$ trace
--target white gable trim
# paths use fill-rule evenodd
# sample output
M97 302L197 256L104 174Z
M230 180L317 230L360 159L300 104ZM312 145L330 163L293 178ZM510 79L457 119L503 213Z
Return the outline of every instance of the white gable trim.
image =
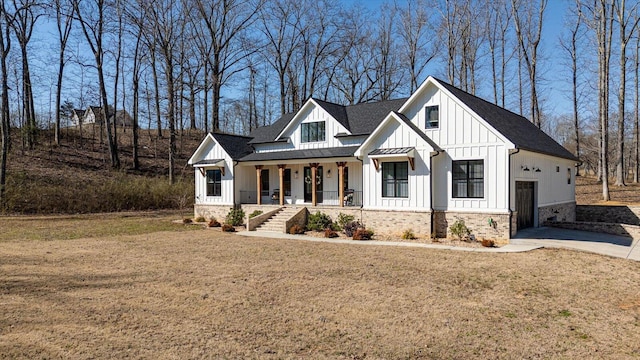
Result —
M415 132L415 130L407 125L403 120L399 118L395 112L390 112L380 124L376 128L355 152L354 155L359 158L363 158L366 154L364 152L378 136L384 127L392 121L395 121L399 123L401 127L407 127L410 131ZM433 147L427 142L422 139L429 147L433 151Z
M213 142L215 145L220 146L218 142L216 140L211 133L208 133L191 157L188 161L188 165L193 165L200 160L204 154L200 154L210 142ZM221 148L224 152L226 156L229 156L227 152L221 146Z
M313 106L318 107L324 111L330 119L332 119L335 123L339 125L342 130L349 135L352 133L341 124L328 112L321 106L312 98L310 98L296 113L286 126L283 129L274 140L275 141L279 140L281 137L293 128L299 119L302 113L308 108Z
M480 116L463 102L444 87L433 77L429 76L405 102L398 111L400 113L404 113L407 109L427 86L433 85L453 100L466 111L476 118L485 126L489 129L510 148L515 149L515 145L500 132L488 123L484 118Z

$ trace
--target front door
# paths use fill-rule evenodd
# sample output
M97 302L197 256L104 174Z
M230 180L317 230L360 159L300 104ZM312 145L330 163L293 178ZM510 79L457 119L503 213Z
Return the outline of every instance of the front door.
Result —
M304 202L308 203L312 201L312 192L311 171L311 167L304 167L304 175L303 179L304 183ZM318 166L316 172L316 195L317 203L322 203L323 201L323 166Z
M517 230L534 226L534 209L535 205L534 188L534 182L516 182L516 200L517 222Z

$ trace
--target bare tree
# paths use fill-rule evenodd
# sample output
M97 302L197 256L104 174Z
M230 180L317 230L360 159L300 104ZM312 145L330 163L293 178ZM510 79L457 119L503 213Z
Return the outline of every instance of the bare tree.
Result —
M631 39L631 35L634 33L640 19L637 14L638 2L634 2L630 10L629 16L627 16L625 0L616 0L614 3L618 25L619 35L620 55L619 63L620 69L620 78L618 96L618 130L616 146L617 150L616 169L616 175L615 186L625 186L624 154L625 130L625 117L626 85L627 57L626 50L628 43Z
M575 155L579 158L581 154L580 151L580 136L579 113L578 74L579 76L578 61L578 56L579 52L578 43L578 38L580 35L581 25L583 21L579 3L577 3L574 15L574 22L569 34L569 39L560 39L560 46L566 51L570 58L571 79L572 91L573 119L575 143L576 148ZM578 174L577 169L576 172Z
M60 129L61 116L60 112L61 104L61 98L64 70L67 60L65 53L68 40L71 33L73 22L73 6L65 0L55 0L53 5L55 9L56 23L60 48L58 70L58 75L56 89L56 107L54 136L56 145L60 145L61 133Z
M530 98L531 120L536 126L541 127L541 113L538 96L538 76L537 71L538 67L538 51L541 38L543 22L543 16L548 0L540 0L539 4L536 9L534 2L512 0L512 9L516 34L523 59L525 63L529 77L530 89Z
M10 128L11 124L10 120L8 75L7 68L7 59L9 55L11 45L11 41L9 25L9 21L3 0L0 3L0 140L1 144L0 157L0 209L4 209L6 205L5 191L7 167L7 159L10 142Z
M301 39L300 30L300 14L303 10L303 5L291 0L275 0L267 3L262 7L260 12L261 30L266 38L267 44L265 48L265 58L274 69L278 75L280 98L280 110L282 115L287 112L287 74L291 71L290 67L294 57L294 53L298 47Z
M511 11L509 11L507 1L505 0L498 0L491 3L491 7L488 10L487 22L486 26L487 30L487 34L486 38L489 49L491 62L492 86L495 104L505 107L505 99L506 67L509 60L506 54L507 33L510 29L511 19ZM498 58L500 60L499 69L497 62Z
M633 152L634 162L634 172L633 183L639 183L640 159L640 110L640 35L636 35L636 48L634 60L635 84L635 96L634 101L635 105L634 114L634 139L635 147Z
M11 24L21 50L22 69L23 105L23 111L25 118L27 128L25 134L28 147L33 149L37 141L37 133L38 127L35 112L35 108L32 83L28 57L28 45L32 37L36 22L40 17L44 15L42 5L34 0L12 0L13 11Z
M110 159L112 168L120 168L120 161L118 151L118 146L113 137L110 123L109 108L104 75L104 60L105 52L103 48L103 38L105 31L104 27L106 22L105 11L107 7L104 0L84 1L74 0L74 10L88 44L94 56L98 75L100 96L102 105L101 112L102 119L106 128Z
M610 62L612 42L614 14L614 7L609 0L586 0L581 3L582 13L584 14L586 23L594 32L597 44L598 64L598 118L600 146L599 172L602 180L603 200L610 201L609 186L609 137L609 92Z
M211 76L212 98L211 128L213 132L219 131L219 107L221 96L221 89L231 76L243 69L240 65L254 50L249 48L251 44L245 38L249 35L245 30L256 20L258 12L262 5L262 1L248 0L193 0L208 33L211 49L210 58L206 59Z
M400 6L396 3L396 7L401 19L399 23L397 31L402 43L401 49L403 54L404 62L409 68L410 86L410 92L413 93L418 87L418 82L425 68L435 57L439 49L435 32L438 26L437 18L428 9L434 6L425 0L408 0L405 7Z

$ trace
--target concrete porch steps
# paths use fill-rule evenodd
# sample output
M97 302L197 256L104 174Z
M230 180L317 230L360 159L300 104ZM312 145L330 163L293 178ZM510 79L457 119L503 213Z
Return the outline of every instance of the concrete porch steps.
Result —
M285 227L286 221L296 214L300 209L295 207L283 207L280 211L272 216L256 228L256 231L266 231L271 232L286 233Z

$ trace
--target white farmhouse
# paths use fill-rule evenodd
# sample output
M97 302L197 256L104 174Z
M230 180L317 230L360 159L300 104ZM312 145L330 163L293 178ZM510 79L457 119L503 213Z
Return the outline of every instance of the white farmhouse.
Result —
M579 160L525 118L465 92L431 76L409 98L372 103L343 106L311 98L296 113L284 115L272 125L256 129L247 137L209 133L188 162L196 168L195 215L222 219L232 206L241 206L248 212L258 208L267 213L271 210L289 209L276 216L294 216L291 208L325 212L335 218L340 212L353 215L378 233L399 234L409 229L424 236L446 236L450 225L458 219L463 220L476 237L506 241L520 229L539 225L548 220L573 221L575 217L575 190L574 167Z

